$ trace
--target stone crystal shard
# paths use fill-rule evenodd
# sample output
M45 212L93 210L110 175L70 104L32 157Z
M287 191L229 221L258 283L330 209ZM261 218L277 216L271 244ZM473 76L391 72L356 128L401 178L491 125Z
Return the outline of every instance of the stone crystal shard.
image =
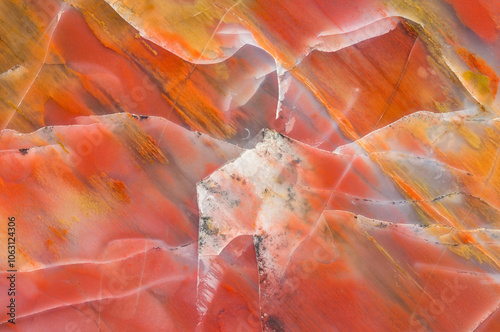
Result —
M213 0L5 0L0 5L0 303L0 331L496 331L500 329L500 212L500 136L498 90L500 67L500 3L483 0L352 0Z

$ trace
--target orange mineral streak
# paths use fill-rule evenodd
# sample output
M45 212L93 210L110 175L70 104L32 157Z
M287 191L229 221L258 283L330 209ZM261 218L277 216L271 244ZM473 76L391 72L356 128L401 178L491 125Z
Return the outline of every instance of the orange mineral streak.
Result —
M99 84L102 89L117 102L128 108L133 107L128 110L132 113L145 114L151 114L151 110L157 109L159 105L165 105L160 92L153 87L146 89L138 85L148 80L145 75L127 59L102 45L89 28L79 13L73 10L69 10L63 16L53 39L54 46L67 65ZM75 35L80 37L75 39Z
M165 119L138 117L123 114L106 116L79 118L76 126L59 126L41 129L31 134L20 135L12 131L6 131L6 140L1 139L0 176L3 184L0 193L0 212L6 216L13 205L17 206L18 236L23 239L18 258L18 283L30 286L20 290L15 299L24 304L18 308L16 323L23 330L35 320L38 328L54 321L53 312L84 329L93 330L99 317L116 330L141 330L145 325L159 332L167 326L175 326L184 331L195 331L197 272L197 234L196 183L215 169L241 153L239 148L187 130L170 123L160 144L153 140L165 127ZM230 257L228 264L236 269L226 275L224 285L227 290L227 301L236 301L242 305L242 309L234 308L239 321L245 321L249 315L260 327L255 259L252 238L248 237L246 242L231 246L224 254L240 253L239 257ZM184 145L191 147L188 155L178 148ZM168 156L170 163L162 162L161 155ZM6 278L2 275L1 287L6 286ZM10 135L20 136L18 141L10 139ZM252 286L244 282L252 279L256 282ZM227 317L232 317L234 312L227 311ZM221 310L214 308L216 318ZM234 266L235 262L242 264L241 268ZM83 233L93 235L84 238Z
M415 143L419 142L420 147L416 151L424 151L423 157L426 149L436 150L436 158L446 164L459 169L464 169L467 173L460 173L459 181L466 191L485 198L491 204L498 206L498 199L493 193L495 184L498 180L498 175L496 171L498 161L496 157L498 149L497 142L498 133L488 126L484 128L480 125L473 122L456 122L452 121L442 122L433 121L426 117L412 117L402 123L398 123L395 129L387 128L373 137L365 138L357 142L367 151L390 151L389 143L395 144L394 138L404 146L406 151L413 152ZM405 174L392 163L379 157L379 154L372 154L372 158L378 162L384 170L398 185L407 196L416 201L417 206L431 219L433 223L452 226L456 230L460 232L468 228L479 228L488 223L478 218L475 213L478 202L461 208L462 213L458 213L448 210L446 205L433 203L427 192L427 188L431 188L433 184L415 182L415 180L407 179ZM498 253L490 247L480 243L467 233L462 233L468 235L455 238L458 243L475 243L468 251L458 251L457 253L466 257L474 256L480 261L485 261L498 268ZM430 140L428 134L434 130L438 130L444 133L437 137L449 141L446 135L459 132L464 140L456 140L457 147L442 145L438 139ZM407 139L406 134L412 132L411 139ZM481 145L481 152L477 149Z
M59 230L51 226L47 227L53 232L62 240L64 240L67 233L67 230L63 229L64 230Z
M409 48L401 66L398 82L396 81L398 73L389 71L390 67L386 67L388 72L384 74L387 79L392 75L393 91L389 90L387 94L389 95L388 100L379 102L381 111L373 117L372 112L373 108L367 106L377 105L377 101L373 101L365 106L360 108L356 108L356 112L347 113L347 117L340 111L338 106L342 107L339 99L333 99L336 92L350 74L348 73L330 73L326 70L316 71L307 75L303 75L297 70L300 78L313 76L313 82L329 82L339 76L338 84L331 86L335 86L335 90L326 90L323 94L322 90L326 87L320 86L316 83L312 88L319 97L320 100L324 100L327 106L339 123L346 134L353 139L357 139L370 132L382 122L384 118L390 114L389 109L391 104L396 105L397 99L401 105L394 114L395 118L387 119L389 123L403 116L408 114L408 102L398 98L397 96L405 96L402 92L402 88L404 80L404 76L412 77L408 89L407 95L413 95L410 91L415 87L421 87L422 96L430 95L426 106L418 104L421 109L436 109L434 103L440 99L435 95L435 91L443 91L437 87L432 87L432 83L428 80L434 80L438 70L436 66L425 68L420 65L415 67L410 65L412 61L420 61L412 58L427 57L422 51L422 44L420 44L418 39L407 34L405 29L400 29L387 35L399 33L398 38L409 38L408 43ZM418 205L431 219L439 223L443 223L457 228L461 228L463 224L455 221L446 210L441 210L426 201L425 194L421 193L417 186L408 182L402 174L394 169L394 164L388 162L376 155L371 154L371 158L379 164L386 173L401 189L409 199L419 202ZM377 150L369 143L365 141L359 143L368 152ZM363 75L368 67L365 65L354 71L358 75ZM384 62L376 58L369 61L372 63L381 63L381 71L384 67ZM371 96L379 96L376 94L366 92L363 96L365 100ZM398 53L398 50L394 49L391 54L391 65L393 65L394 55ZM484 253L485 257L490 255L480 246L478 246L478 250ZM448 73L448 79L449 84L454 81L453 75ZM367 82L380 81L374 78L366 79L366 78L362 81ZM487 260L491 262L498 267L497 259ZM368 48L361 45L355 48L363 50ZM335 177L328 176L332 181L335 184ZM325 68L316 64L313 68ZM359 111L364 109L368 110L366 114ZM349 68L354 65L351 58ZM377 45L384 44L384 42L379 40ZM400 45L401 39L393 45ZM348 68L348 66L339 66L339 68ZM387 39L388 47L392 44ZM458 102L457 100L451 102L454 104ZM419 99L425 101L425 97ZM372 41L360 43L365 44ZM428 60L423 60L425 64ZM348 105L345 101L343 105ZM369 59L368 55L364 55ZM405 60L407 64L403 64Z
M294 1L286 3L274 0L270 1L255 0L247 1L240 1L221 0L216 2L204 0L178 3L153 0L146 3L129 0L120 1L118 7L115 0L106 0L134 26L139 26L144 35L169 50L192 62L199 60L213 60L230 56L243 42L238 35L230 36L218 33L225 28L235 26L249 31L254 39L268 52L276 57L285 67L290 68L295 64L295 60L306 53L314 40L324 31L332 31L339 33L354 30L368 21L378 20L387 16L389 12L382 1L358 0L351 1L335 0ZM174 22L174 24L164 24L167 22Z
M451 226L455 229L465 231L464 227L467 225L468 220L456 220L453 215L448 212L444 207L432 204L426 197L425 188L419 188L419 186L409 182L401 175L403 174L396 166L393 162L389 162L379 155L375 153L370 157L381 166L384 171L394 182L409 199L417 202L417 206L436 224L442 224ZM498 269L500 269L500 262L497 253L490 247L476 243L471 251L478 260L487 262ZM357 142L367 151L375 151L378 149L369 142L362 140ZM357 185L349 185L350 188L356 188L353 193L359 195L364 195L363 191L356 191L363 187L363 180ZM457 254L467 257L471 257L469 251L458 251ZM462 238L462 241L474 241L470 234ZM335 176L330 176L333 182L337 181ZM321 175L321 168L314 170ZM348 183L354 183L355 177ZM467 217L468 213L464 216Z
M116 115L114 122L106 124L83 125L71 127L57 127L28 135L33 142L39 142L37 135L45 138L47 145L23 150L7 149L1 157L0 175L4 184L1 192L2 210L9 206L17 205L24 216L18 218L34 220L39 230L30 234L23 234L26 255L36 261L51 262L52 258L46 257L36 249L35 243L46 242L50 248L57 248L60 256L60 241L75 241L75 236L84 228L93 232L101 228L110 230L103 233L108 239L161 234L165 243L185 242L195 238L197 230L194 223L188 220L195 210L195 182L202 178L221 165L221 161L236 157L234 147L227 149L215 141L209 153L200 153L207 147L201 142L189 157L194 159L195 169L186 170L189 180L174 175L177 167L164 163L164 154L175 157L176 161L180 160L169 146L178 148L174 142L177 136L185 140L200 140L197 135L177 127L171 128L163 141L163 148L153 148L153 143L147 135L156 135L162 128L161 123L155 128L151 128L155 121L134 119L126 115ZM186 181L192 181L191 191L179 191ZM84 251L98 249L100 240L88 245ZM51 191L50 195L36 193L42 186ZM192 207L186 204L184 210L179 209L179 201L188 201ZM129 223L138 219L142 220L139 229ZM167 232L163 223L165 219L170 220ZM225 152L211 155L214 150L220 149ZM62 225L58 222L62 218L70 221ZM206 158L207 164L200 162L198 158ZM75 215L80 217L78 222L72 221ZM144 195L144 186L151 186ZM56 142L60 139L66 150ZM21 157L24 161L19 163Z
M314 52L293 71L300 80L316 82L307 84L329 110L340 126L346 136L355 140L371 132L382 124L386 125L412 112L412 106L415 111L423 109L441 112L443 107L436 107L439 102L445 105L445 110L455 108L466 93L463 89L457 91L455 97L449 97L457 79L450 71L441 67L435 62L429 62L432 57L425 49L425 44L402 24L396 29L383 36L359 43L356 47L348 48L331 54ZM418 205L430 219L460 229L464 224L456 222L446 209L440 209L425 200L424 189L407 182L400 172L394 169L394 163L388 163L376 155L371 155L372 159L378 163L387 174L411 200L418 201ZM349 102L345 98L351 88L360 83L365 85L366 91L360 101L354 100L353 112L348 106ZM486 260L498 268L500 263L485 247L478 245L477 250ZM486 64L470 57L471 64L485 72ZM383 84L377 88L380 93L372 93L374 81L381 85L385 81L378 78L382 75L389 84L385 88ZM360 145L368 152L376 150L369 143L361 141ZM380 53L380 47L390 50L390 60ZM332 61L341 61L338 66L326 66ZM378 101L369 98L379 98L385 93L387 97ZM370 47L377 47L378 52L370 53ZM444 93L443 85L447 85L451 88ZM325 84L333 81L332 88ZM321 58L326 56L333 57L327 60ZM400 66L393 65L399 60ZM443 80L439 84L437 78ZM317 62L307 66L312 61ZM488 73L495 74L489 69ZM400 68L396 72L393 68ZM380 111L373 112L374 108ZM345 92L340 95L338 91ZM355 67L359 62L359 68ZM307 67L307 72L303 73Z
M294 61L310 51L310 41L325 30L345 31L366 20L363 12L374 18L385 16L383 8L376 0L252 1L216 3L217 15L208 17L194 6L202 1L181 3L197 15L179 16L178 24L153 24L154 34L171 46L169 50L183 51L197 61L224 55L216 31L226 23L241 22L265 49L293 72L292 93L299 95L304 84L337 121L343 134L363 148L367 154L332 154L302 146L296 149L299 158L282 163L294 166L281 171L272 181L296 185L279 194L267 188L262 194L235 174L228 189L243 199L231 201L232 224L239 222L244 230L256 231L262 201L280 198L295 208L281 212L268 232L288 231L293 237L281 239L259 233L269 246L260 249L259 268L252 235L236 236L204 268L198 270L198 214L195 184L241 153L241 149L181 128L176 123L223 138L232 138L244 123L253 130L273 124L276 96L275 72L264 84L255 77L272 72L262 51L247 45L224 62L208 65L190 63L143 38L102 0L70 1L75 7L64 12L53 36L46 61L19 108L15 99L0 102L16 110L8 128L26 132L45 126L58 125L15 139L14 131L5 131L0 142L0 208L3 213L15 206L32 227L18 229L23 242L19 283L33 286L20 291L19 321L50 327L56 315L79 323L82 329L95 330L95 321L115 331L151 329L260 331L264 323L269 330L371 330L474 330L470 323L482 321L485 313L498 306L499 287L483 266L471 264L470 258L500 268L498 250L480 222L468 215L475 206L463 197L461 213L455 214L429 196L433 185L411 177L404 168L382 154L394 145L377 130L421 109L438 113L461 109L471 99L450 71L442 66L424 42L403 20L389 33L334 52L314 51L299 63ZM481 134L458 119L439 135L455 135L447 144L467 143L454 151L429 134L439 123L423 123L416 118L397 135L398 147L418 156L432 146L432 157L457 170L449 173L465 192L488 198L492 209L499 206L498 133ZM419 226L374 221L345 212L322 211L378 197L386 174L431 223L421 232ZM487 41L498 38L498 29L484 2L448 0L469 27ZM499 79L485 61L463 49L459 52L475 74L487 77L493 96L497 91ZM216 282L201 319L196 321L199 279L205 274ZM263 260L274 254L280 256L273 262L285 268L278 281L266 274L259 279ZM168 31L169 27L200 19L211 23L198 30ZM262 86L266 91L253 102L237 95ZM153 118L118 115L95 117L89 116L123 112L162 116ZM154 7L159 1L148 1L150 12L161 22L163 11ZM204 226L224 239L233 224L223 228ZM332 149L345 139L331 127ZM304 103L312 117L325 122L313 104ZM34 60L44 54L42 48L31 44ZM303 198L306 206L293 206L294 194ZM232 94L236 82L253 82ZM191 43L192 31L200 31L201 38ZM12 85L20 92L28 79ZM163 9L170 9L179 3L165 1ZM485 322L494 329L496 313ZM302 127L285 124L284 132ZM300 129L296 136L305 138L306 129ZM216 192L217 202L225 197L223 192ZM381 200L382 209L389 210L388 203ZM124 8L134 2L122 1ZM477 198L477 206L487 205Z
M493 69L487 64L485 60L474 54L462 47L459 47L457 52L470 68L477 74L477 73L481 74L485 76L489 79L489 91L493 97L496 96L498 88L499 83L499 79L497 75Z
M0 129L5 128L13 119L16 115L24 117L29 117L21 108L25 95L36 78L47 52L47 47L52 29L59 10L60 4L54 0L43 1L39 0L33 0L28 2L12 1L3 1L0 5L0 20L2 24L0 31L2 38L0 44L1 49L0 56L0 72L2 76L0 83Z
M418 185L418 183L412 183L407 180L401 175L403 174L394 163L389 163L383 158L379 158L377 154L373 154L372 158L383 168L386 173L410 199L417 201L417 206L436 224L442 224L450 226L457 230L466 232L466 228L468 223L467 217L469 216L470 210L463 216L459 219L455 218L444 206L432 204L428 199L425 190L426 188ZM475 243L471 250L476 253L476 258L480 261L486 261L500 270L500 262L497 253L492 251L491 247L483 245L479 243ZM373 151L377 149L370 142L362 141L358 143L367 151ZM460 237L460 241L470 243L475 240L470 235ZM463 252L458 252L459 255L470 256Z
M439 64L425 44L403 21L395 29L385 34L332 53L314 51L291 72L307 85L329 110L334 118L342 125L345 135L352 139L358 138L416 111L424 110L438 112L446 112L460 106L463 99L469 97L464 89L456 85L456 79L453 73Z
M33 111L27 107L28 113L23 107L23 115L19 114L11 127L23 131L33 130L44 125L39 115L45 111L47 124L72 123L74 117L91 114L106 114L124 111L135 114L158 115L180 124L187 125L192 129L210 133L215 136L229 138L235 135L235 128L254 125L249 117L259 119L259 113L267 113L276 104L276 100L266 100L266 107L257 108L254 104L250 109L243 108L253 90L257 90L261 84L255 77L260 76L263 66L268 67L272 58L256 47L245 47L231 58L221 63L205 65L192 64L150 42L138 37L137 31L125 22L110 8L93 4L82 15L73 9L69 9L63 14L52 39L54 56L62 72L55 76L40 77L43 89L39 93L34 90L28 95ZM51 90L58 91L67 90L67 86L63 89L61 79L62 74L69 76L71 90L72 101L54 94ZM52 98L61 108L50 102L44 111L41 101L46 102ZM100 12L92 13L91 8L104 9Z
M480 317L486 309L496 305L500 287L488 284L489 277L479 280L466 275L449 272L465 269L472 272L467 261L425 238L425 232L415 233L414 226L379 223L341 211L325 211L310 238L316 245L310 248L307 244L298 247L291 255L284 280L274 292L274 296L261 304L268 315L263 321L269 326L280 326L286 330L295 330L305 326L314 330L326 330L334 326L340 330L352 330L354 320L357 326L370 330L413 330L442 328L452 330L465 326L470 317L448 315L434 308L446 304L446 313L455 313L467 308L473 317ZM323 309L306 315L299 314L312 305L319 306ZM327 243L334 244L333 256L327 255ZM324 262L319 257L330 258ZM393 287L394 281L399 286ZM344 305L349 302L352 307Z
M317 0L311 1L302 0L286 3L278 1L255 0L243 3L234 9L242 15L249 16L249 20L244 22L252 33L259 38L264 39L260 44L288 68L292 68L296 63L296 59L309 52L311 40L316 39L321 32L334 30L338 34L354 30L359 25L365 24L367 19L374 22L387 16L386 9L382 2L366 0L342 1ZM365 8L361 12L359 8ZM262 36L269 36L268 39Z

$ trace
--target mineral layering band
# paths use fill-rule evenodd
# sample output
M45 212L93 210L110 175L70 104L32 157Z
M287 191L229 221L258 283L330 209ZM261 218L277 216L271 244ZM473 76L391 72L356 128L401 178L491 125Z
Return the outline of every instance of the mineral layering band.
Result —
M359 331L462 332L500 332L500 103L497 98L500 70L500 1L487 0L0 0L0 332L256 332L355 332Z

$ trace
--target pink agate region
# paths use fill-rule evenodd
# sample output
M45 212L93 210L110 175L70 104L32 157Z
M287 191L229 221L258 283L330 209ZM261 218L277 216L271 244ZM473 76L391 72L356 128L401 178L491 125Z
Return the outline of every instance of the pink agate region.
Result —
M195 312L194 306L197 266L197 216L195 183L241 152L239 148L187 130L159 118L134 118L129 115L119 115L84 119L77 126L45 128L31 134L19 135L13 132L5 132L0 154L2 169L1 213L6 215L14 204L19 207L17 237L23 241L19 249L17 281L19 288L16 298L19 303L16 326L22 329L34 326L43 330L57 316L63 326L76 326L83 330L94 330L99 326L112 330L145 326L183 326ZM173 300L171 309L165 311L165 299ZM1 285L6 286L6 279L2 278ZM181 310L181 303L187 306Z
M132 239L110 241L92 261L81 261L75 258L69 263L42 267L17 273L17 283L21 286L16 298L19 304L16 326L21 330L28 330L32 328L49 331L56 326L62 330L79 330L84 331L141 329L146 325L152 330L160 330L167 326L189 327L189 318L196 313L192 308L191 301L195 297L196 273L196 244L190 244L184 247L168 247L158 240Z
M1 3L0 86L0 150L0 217L16 216L16 325L1 315L0 331L356 331L491 331L500 329L498 271L500 267L498 236L500 200L498 90L498 8L484 1L353 1L160 1L68 0L62 3L33 1ZM0 250L0 306L8 302L7 250ZM1 231L0 242L7 248L7 234Z

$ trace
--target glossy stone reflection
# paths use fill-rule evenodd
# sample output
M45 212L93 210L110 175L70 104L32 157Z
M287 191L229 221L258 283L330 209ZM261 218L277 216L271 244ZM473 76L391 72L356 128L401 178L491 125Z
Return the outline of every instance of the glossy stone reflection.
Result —
M14 215L16 222L16 325L9 323L6 314L0 318L0 331L495 331L500 325L499 244L500 200L498 90L500 67L500 5L494 1L418 0L295 0L286 2L271 0L147 0L7 0L0 4L0 214L0 247L7 248L8 234L3 222ZM8 303L8 250L0 250L0 307Z

